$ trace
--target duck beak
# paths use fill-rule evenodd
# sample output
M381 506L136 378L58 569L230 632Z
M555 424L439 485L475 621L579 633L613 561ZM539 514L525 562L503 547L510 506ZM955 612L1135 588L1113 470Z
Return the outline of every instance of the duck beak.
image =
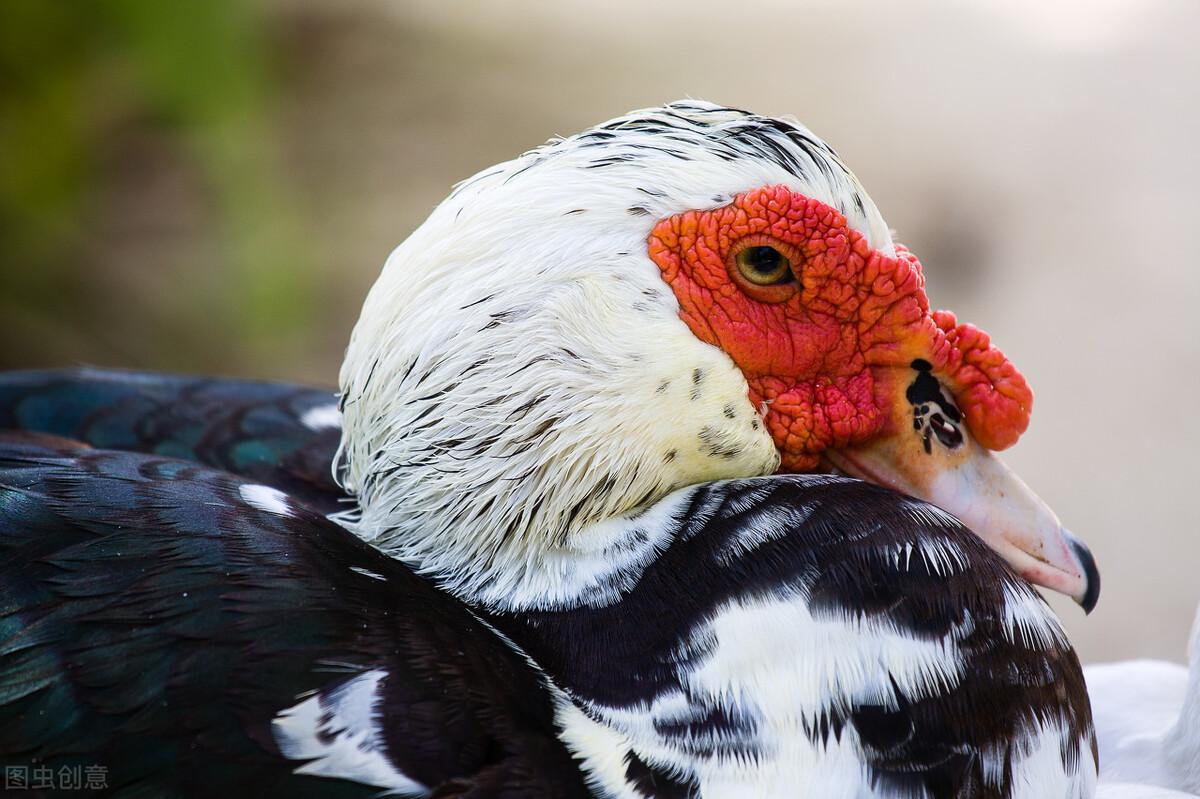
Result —
M1070 596L1088 613L1096 606L1101 582L1096 564L1088 548L1060 523L1053 511L1011 470L994 453L973 440L951 400L943 395L940 399L895 403L897 415L889 431L862 445L825 451L824 458L845 473L930 502L955 516L1004 558L1016 572L1033 584Z

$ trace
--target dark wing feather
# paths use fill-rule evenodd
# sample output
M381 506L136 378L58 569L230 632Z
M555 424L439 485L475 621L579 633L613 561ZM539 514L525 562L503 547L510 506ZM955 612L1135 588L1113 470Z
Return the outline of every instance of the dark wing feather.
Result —
M243 481L193 463L155 456L73 448L69 444L0 436L0 764L105 765L116 796L375 796L380 792L344 780L295 775L297 763L281 756L270 721L311 692L323 692L371 669L386 672L376 710L382 720L386 757L402 773L447 795L478 797L552 797L585 795L578 773L556 737L552 706L540 674L464 607L301 503L283 499L286 513L271 512L242 498Z
M194 461L274 486L326 513L347 508L344 494L332 479L331 466L341 433L337 425L313 425L302 421L315 409L333 409L336 398L333 391L277 383L82 368L73 369L0 373L0 428L46 433L84 442L94 447L163 455Z

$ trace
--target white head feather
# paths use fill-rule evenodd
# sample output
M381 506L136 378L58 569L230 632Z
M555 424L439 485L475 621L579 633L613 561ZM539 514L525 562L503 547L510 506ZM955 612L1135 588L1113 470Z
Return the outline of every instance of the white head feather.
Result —
M499 601L519 588L549 595L565 563L606 546L601 521L643 510L678 487L724 478L772 473L780 458L750 401L743 375L724 352L697 339L678 316L678 302L647 253L647 235L658 220L684 211L725 206L737 192L783 184L839 209L874 247L893 252L890 234L878 210L833 151L799 124L691 101L631 113L491 168L462 183L388 259L362 310L340 375L345 427L339 461L340 479L358 498L360 510L343 520L354 532L466 597Z

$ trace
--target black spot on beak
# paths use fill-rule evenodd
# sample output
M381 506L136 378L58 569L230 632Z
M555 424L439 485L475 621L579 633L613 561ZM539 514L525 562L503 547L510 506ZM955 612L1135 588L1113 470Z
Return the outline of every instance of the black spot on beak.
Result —
M951 400L945 396L940 382L932 373L932 364L922 359L911 362L911 366L918 374L906 391L906 398L913 407L913 429L921 436L923 448L927 454L932 454L931 440L935 437L947 449L956 449L963 443L964 437L961 429L962 419L961 413Z

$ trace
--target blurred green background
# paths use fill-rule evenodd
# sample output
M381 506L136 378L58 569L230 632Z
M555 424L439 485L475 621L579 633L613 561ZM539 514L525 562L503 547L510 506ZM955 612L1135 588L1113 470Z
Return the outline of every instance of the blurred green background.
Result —
M0 13L0 368L89 364L286 378L331 385L360 302L384 259L458 180L532 146L637 107L688 96L798 117L836 147L928 270L931 300L986 328L1028 376L1038 395L1033 426L1007 459L1095 551L1106 581L1100 608L1090 619L1056 601L1085 660L1146 655L1179 658L1200 589L1200 504L1191 497L1200 432L1200 280L1198 102L1200 4L1186 0L915 0L903 3L834 0L510 2L209 0L205 2L4 0Z

